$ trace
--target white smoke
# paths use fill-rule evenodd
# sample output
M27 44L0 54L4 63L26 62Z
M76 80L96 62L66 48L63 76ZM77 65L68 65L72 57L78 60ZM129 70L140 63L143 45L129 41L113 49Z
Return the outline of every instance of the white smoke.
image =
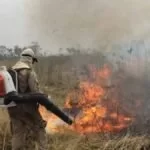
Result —
M141 40L149 38L149 32L150 28L149 23L150 25L150 1L144 0L109 0L46 0L26 0L25 3L26 12L29 17L28 24L30 31L36 35L41 43L47 47L50 51L57 50L61 47L69 47L92 48L104 48L111 49L113 43L126 43L132 40Z

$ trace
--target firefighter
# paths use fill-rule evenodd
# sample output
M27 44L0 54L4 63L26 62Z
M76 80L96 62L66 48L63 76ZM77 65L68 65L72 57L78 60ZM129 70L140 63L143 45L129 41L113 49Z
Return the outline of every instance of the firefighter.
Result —
M31 104L21 104L14 107L12 107L8 108L8 113L10 118L12 135L12 150L33 150L35 146L37 146L39 150L47 150L47 141L45 129L46 125L46 123L42 118L38 109L39 105L34 103L29 103ZM21 53L20 59L12 68L16 70L18 73L18 78L19 86L18 91L19 93L40 92L39 85L36 74L33 69L34 62L38 62L38 61L32 49L28 48Z

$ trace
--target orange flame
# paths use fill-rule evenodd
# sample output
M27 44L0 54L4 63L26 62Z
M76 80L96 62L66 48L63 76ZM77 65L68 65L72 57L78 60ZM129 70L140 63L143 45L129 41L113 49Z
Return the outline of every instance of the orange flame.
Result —
M71 129L80 133L107 132L115 132L120 131L123 129L127 128L131 122L132 122L133 118L128 116L127 114L122 111L120 111L121 107L119 104L119 101L115 100L111 97L112 98L107 98L108 91L105 87L110 87L107 84L111 76L111 71L107 65L103 65L105 66L101 69L99 71L94 65L90 65L89 68L90 76L83 81L81 81L78 89L76 89L67 95L66 101L65 104L65 108L71 109L75 107L80 110L80 113L74 118L75 122L73 126L71 126ZM52 117L52 115L50 115L48 119L47 118L48 122L48 128L49 128L55 132L60 131L60 126L62 126L65 124L61 124L61 120L56 117ZM44 114L43 110L42 112L41 110L42 114ZM51 124L55 122L57 124Z

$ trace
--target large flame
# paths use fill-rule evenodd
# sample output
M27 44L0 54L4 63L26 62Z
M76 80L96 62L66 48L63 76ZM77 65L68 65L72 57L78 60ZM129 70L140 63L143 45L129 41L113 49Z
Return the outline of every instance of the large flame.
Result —
M127 128L132 121L134 119L128 115L127 112L124 112L120 103L118 99L117 99L113 96L109 97L109 91L113 89L113 85L112 87L110 80L111 76L111 71L107 65L104 65L101 69L97 69L95 66L91 65L88 67L89 71L88 75L81 79L79 86L79 88L75 89L68 94L66 99L65 106L64 108L71 111L76 110L78 111L77 115L74 111L70 115L74 117L75 123L70 127L66 127L71 129L80 133L106 132L115 132L120 131L123 129ZM45 118L48 122L47 129L48 129L55 132L60 131L65 124L58 118L51 114L45 117ZM48 113L44 112L41 108L41 112L43 116ZM76 114L75 116L74 113Z

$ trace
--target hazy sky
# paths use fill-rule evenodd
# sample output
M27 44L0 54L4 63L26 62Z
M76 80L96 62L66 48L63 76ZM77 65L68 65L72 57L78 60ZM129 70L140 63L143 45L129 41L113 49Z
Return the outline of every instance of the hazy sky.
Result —
M0 35L0 44L4 44L10 46L12 46L16 44L22 44L26 42L27 42L27 33L26 24L25 26L26 19L24 13L24 6L22 2L24 2L21 0L0 0Z
M38 41L41 45L41 47L48 51L53 52L57 51L60 47L64 48L73 46L75 47L88 48L94 48L105 47L110 48L112 45L112 43L124 43L129 42L132 40L145 40L149 39L150 35L150 1L146 0L0 0L0 24L1 22L0 31L0 44L4 44L8 46L12 46L17 44L22 45L26 45L32 41Z

